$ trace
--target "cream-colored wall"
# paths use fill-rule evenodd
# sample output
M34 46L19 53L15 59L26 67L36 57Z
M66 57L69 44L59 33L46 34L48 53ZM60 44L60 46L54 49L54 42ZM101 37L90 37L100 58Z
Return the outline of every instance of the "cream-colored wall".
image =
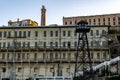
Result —
M118 19L120 16L120 14L106 14L104 15L97 15L87 16L83 16L69 17L63 17L63 25L66 25L65 23L67 22L67 26L68 25L75 25L75 21L78 22L82 20L86 20L90 26L91 25L99 25L99 23L98 19L100 19L100 25L104 25L103 22L104 24L103 18L105 18L105 25L108 25L108 21L109 23L110 22L110 25L112 26L120 26L120 24L118 24L120 21ZM91 24L90 24L89 19L91 19ZM93 19L94 20L95 18L95 24L94 23ZM110 21L107 20L109 19L107 18L110 18ZM115 21L114 20L113 22L113 18L115 18ZM72 24L69 23L72 22ZM113 23L115 22L115 25Z
M55 66L55 76L57 76L58 65L59 61L63 62L62 63L62 75L68 76L72 74L74 74L74 66L75 64L73 63L75 60L76 47L73 47L74 45L74 42L78 40L78 33L77 36L74 36L75 29L74 27L70 27L66 28L67 27L61 28L54 28L50 27L52 28L24 28L6 29L0 29L0 32L9 31L11 31L11 36L14 37L14 31L26 31L26 36L29 30L30 32L31 30L31 37L21 38L17 38L16 41L21 42L30 42L30 45L33 47L35 43L36 42L40 42L40 46L43 46L43 42L46 42L48 47L49 45L50 47L50 42L58 42L58 46L60 46L60 42L61 40L61 48L63 47L63 43L62 42L66 42L70 41L71 43L72 48L75 50L73 51L70 50L66 47L65 49L67 50L59 52L61 51L60 50L56 51L55 52L55 48L48 50L47 49L49 48L42 50L38 50L36 49L35 51L29 50L25 51L21 49L23 48L19 48L20 52L9 52L9 50L5 49L7 50L3 51L1 49L0 56L0 61L4 63L5 64L0 64L2 70L2 67L6 67L7 69L7 71L4 75L8 76L9 75L11 70L12 70L13 63L12 58L15 53L18 58L18 53L20 53L22 57L23 53L25 54L25 59L27 60L20 59L22 60L18 60L18 62L14 62L16 67L16 74L19 75L15 77L22 79L21 78L23 77L20 77L21 73L18 73L18 67L23 67L24 69L23 74L27 76L24 76L24 78L26 78L30 77L30 72L32 77L36 76L35 75L35 72L33 72L35 67L40 67L37 69L39 69L37 73L36 74L47 76L52 76L52 72L50 72L50 68L54 66L53 65ZM103 59L103 54L104 52L107 53L107 59L109 59L109 55L107 50L101 52L101 50L95 51L97 50L92 49L93 54L94 52L94 59L93 57L94 63L97 61L101 62L102 61L106 59ZM50 59L50 53L53 53L54 57L55 58L55 53L61 54L62 59L54 59L51 62ZM98 30L99 30L101 34L102 29L103 30L107 31L108 28L103 26L104 27L91 27L91 30L93 30L95 34L97 29ZM10 42L11 45L14 39L15 38L5 38L2 36L1 40L0 41L1 43L6 42ZM88 33L89 43L89 45L93 38L93 36L90 35L90 33ZM47 60L46 63L44 61L46 60L43 60L43 53L47 54L46 55ZM36 61L34 59L34 53L38 53L37 54L38 61ZM11 58L11 63L10 60L6 61L7 59L7 53L9 53L9 57ZM72 54L71 55L71 60L68 60L68 53ZM46 31L47 31L46 37L43 37L43 32ZM63 60L63 53L67 54L66 55L66 59ZM66 68L69 68L70 66L70 73L66 72ZM38 37L35 37L35 31L38 31ZM53 37L50 37L50 31L53 31ZM97 59L97 53L100 53L100 59ZM94 37L98 37L94 39L96 40L99 40L100 35L98 36L94 36ZM3 52L5 54L5 58L3 61L2 56ZM55 34L55 31L58 31L58 35L56 38ZM66 31L66 35L64 38L63 34L63 31ZM72 32L71 33L71 36L68 36L68 31ZM29 54L29 59L27 59L27 54ZM31 67L31 73L30 70L30 65ZM103 38L102 40L107 40ZM3 35L3 33L1 34ZM66 45L67 46L67 42ZM17 59L16 57L16 61ZM48 62L49 60L49 64ZM58 62L56 62L57 60Z
M54 43L52 44L56 44L53 42L59 42L60 41L59 37L60 39L60 29L58 28L48 28L50 29L46 28L38 28L34 29L36 28L32 29L26 29L22 28L24 29L15 29L15 31L19 31L18 32L20 31L24 32L22 31L26 31L26 36L29 30L30 32L31 30L31 37L21 38L16 38L17 41L22 43L23 42L30 42L31 46L34 46L34 43L37 42L41 44L40 46L43 46L43 42L46 42L49 47L51 41L52 42ZM66 42L71 41L72 42L71 46L74 46L74 41L77 41L77 36L74 36L75 28L61 28L61 39L61 43L65 41ZM97 29L98 31L99 29L99 34L101 34L102 30L105 30L107 33L107 29L109 28L105 27L91 27L91 31L92 29L95 35ZM2 35L1 41L2 43L5 42L10 42L10 43L12 46L13 38L6 38L8 37L4 38ZM12 31L11 36L14 37L14 31L12 28L11 30L9 30L10 31ZM38 31L38 37L33 36L35 35L34 32L37 31ZM46 31L47 31L46 37L43 37L43 32ZM50 31L53 31L53 37L50 37ZM71 32L71 36L68 37L67 35L68 33L69 30ZM92 35L91 37L90 33L88 33L88 37L89 39L93 37ZM55 30L56 32L57 30L59 35L56 37L55 34ZM63 31L66 31L66 36L63 36L63 32L62 34ZM1 29L0 32L4 32L6 30ZM100 37L100 35L98 36L93 36L95 37ZM8 29L7 31L8 32ZM3 36L3 33L2 34ZM58 44L59 46L59 43ZM6 45L7 47L7 44ZM67 44L66 45L67 47Z

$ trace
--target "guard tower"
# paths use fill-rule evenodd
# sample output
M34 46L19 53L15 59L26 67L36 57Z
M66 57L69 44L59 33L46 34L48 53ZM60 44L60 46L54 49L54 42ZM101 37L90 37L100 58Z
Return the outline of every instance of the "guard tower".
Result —
M92 63L90 55L89 45L88 41L87 34L90 30L89 26L88 28L88 23L85 21L79 21L81 22L77 23L76 29L76 33L78 33L78 40L76 52L76 58L75 69L74 76L73 80L78 80L76 78L80 76L78 76L80 73L82 80L87 80L88 77L92 77L89 75L91 75L93 71L92 70ZM89 70L90 71L87 70L88 68Z

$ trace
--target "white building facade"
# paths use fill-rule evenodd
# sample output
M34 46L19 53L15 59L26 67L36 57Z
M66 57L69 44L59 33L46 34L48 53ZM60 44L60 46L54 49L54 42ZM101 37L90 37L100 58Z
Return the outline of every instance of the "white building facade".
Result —
M0 72L1 78L5 78L23 80L27 79L31 77L34 78L40 76L70 76L74 74L75 66L75 56L78 38L78 36L75 32L75 26L43 26L33 27L35 26L29 27L26 26L22 27L0 27ZM88 37L90 49L91 56L93 63L93 65L99 64L99 63L104 61L105 60L109 60L109 55L108 42L106 37L104 36L107 35L109 26L89 26L91 29L89 33L88 32ZM81 64L80 62L79 60L79 64ZM68 45L69 43L69 47Z

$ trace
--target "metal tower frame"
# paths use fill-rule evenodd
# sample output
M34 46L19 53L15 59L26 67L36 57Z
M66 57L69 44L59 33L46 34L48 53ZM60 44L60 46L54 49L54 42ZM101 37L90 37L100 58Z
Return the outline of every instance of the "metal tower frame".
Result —
M88 77L92 77L91 74L93 74L92 67L92 63L90 55L89 45L88 41L87 34L90 30L91 29L87 27L87 24L89 24L85 21L80 21L78 24L77 28L76 29L76 33L80 34L78 36L78 41L76 51L76 56L75 54L76 58L75 69L74 76L74 80L75 80L76 74L76 73L80 71L80 67L82 69L83 75L82 77L81 75L82 79L82 80L86 80ZM88 73L87 68L91 69L90 70Z

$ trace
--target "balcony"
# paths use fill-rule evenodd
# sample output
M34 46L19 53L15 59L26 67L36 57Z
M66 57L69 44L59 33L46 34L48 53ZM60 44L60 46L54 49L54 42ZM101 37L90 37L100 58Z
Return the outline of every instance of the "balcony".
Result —
M75 63L75 58L60 58L62 59L58 58L52 58L54 59L49 58L45 58L47 59L43 58L38 58L34 59L36 58L22 59L12 58L6 59L0 58L0 62L5 63L9 62L7 63L14 63L12 62L18 63L22 62L23 63L30 63L28 62L33 63L46 63L44 62L49 63L53 63L51 62L57 63L58 62L67 63L71 62L69 63ZM106 60L109 60L109 58L102 58L96 59L98 58L94 58L90 60L92 60L92 62L102 62ZM79 59L78 62L82 62L82 59ZM89 62L88 58L87 60L86 58L86 62Z
M52 46L54 47L48 46L37 46L39 45L35 46L27 45L27 44L22 46L19 42L17 44L17 41L15 45L4 46L0 47L0 50L34 50L32 51L37 50L43 50L41 51L45 50L50 51L48 50L52 51L50 50L57 51L68 51L68 50L72 51L76 51L76 47L74 46L69 46L71 47L65 46L56 46L58 47ZM89 49L94 49L92 48L97 49L102 49L100 48L105 49L109 48L108 47L108 42L107 41L105 42L104 43L102 46L98 45L95 44L95 45L88 46L91 48ZM80 49L80 48L79 47L79 49Z
M50 48L50 46L42 47L44 46L18 46L12 47L14 46L11 46L7 47L0 47L0 50L16 50L14 51L19 50L49 50L47 51L51 50L49 51L54 50L54 51L57 50L67 51L70 50L76 50L76 47L70 47L72 48L64 47L56 47Z

